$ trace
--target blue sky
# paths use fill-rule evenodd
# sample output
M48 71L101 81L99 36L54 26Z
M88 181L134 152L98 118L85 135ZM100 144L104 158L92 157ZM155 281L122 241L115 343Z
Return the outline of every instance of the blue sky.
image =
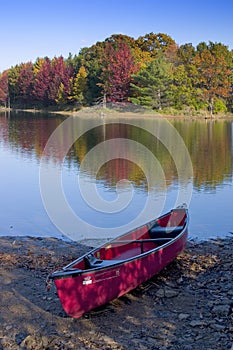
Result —
M233 8L233 0L162 0L41 0L37 1L31 0L9 0L0 2L0 41L1 45L0 64L0 71L22 62L35 61L37 57L50 57L62 55L66 58L70 52L76 55L82 47L89 46L114 34L121 33L136 38L147 33L165 33L171 36L179 45L192 42L194 46L203 41L222 42L233 50L233 22L232 18Z

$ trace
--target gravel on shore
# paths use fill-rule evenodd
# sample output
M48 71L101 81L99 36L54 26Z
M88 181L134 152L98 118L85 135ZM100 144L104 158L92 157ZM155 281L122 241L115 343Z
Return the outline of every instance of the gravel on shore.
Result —
M68 318L61 306L54 285L48 293L45 286L46 276L54 270L60 268L87 251L88 247L83 245L51 238L15 237L0 237L0 278L1 282L0 301L1 306L0 319L0 349L8 350L75 349L97 349L108 350L112 349L127 350L135 349L140 350L190 350L233 350L233 238L212 240L202 243L189 242L185 251L159 274L150 280L124 296L100 308L90 312L79 319Z

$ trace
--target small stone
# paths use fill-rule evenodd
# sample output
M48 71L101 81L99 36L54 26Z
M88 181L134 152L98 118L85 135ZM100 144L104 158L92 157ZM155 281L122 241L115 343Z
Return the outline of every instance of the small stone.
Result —
M224 247L224 243L221 241L219 240L215 242L219 247Z
M179 292L178 290L170 288L171 287L164 287L166 288L161 288L156 292L156 296L162 298L166 297L167 298L172 298L178 296Z
M211 328L217 331L221 331L225 330L225 326L215 323L211 325Z
M179 291L175 289L166 288L165 287L164 292L166 298L171 298L175 297L179 295Z
M23 340L25 338L25 334L21 333L19 333L15 335L15 340L18 346L19 344L20 346L20 344Z
M215 305L212 310L212 313L219 316L227 316L230 310L230 306L227 304L223 304L225 305Z
M164 289L160 288L156 293L156 296L160 298L163 298L165 296Z
M201 320L194 320L190 322L190 326L193 327L202 327L207 326L207 323Z
M193 349L192 345L184 345L183 349L186 350L192 350Z
M186 313L182 313L178 315L179 320L182 320L180 321L188 319L190 316L191 315Z
M106 335L105 335L101 337L101 341L102 339L106 344L110 345L108 344L112 345L115 345L116 343L112 338Z
M181 278L177 279L177 283L180 284L184 281L183 277L179 277Z

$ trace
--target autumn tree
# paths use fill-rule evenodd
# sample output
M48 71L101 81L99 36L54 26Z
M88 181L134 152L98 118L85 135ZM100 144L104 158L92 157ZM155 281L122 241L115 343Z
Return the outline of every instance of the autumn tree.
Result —
M116 49L109 43L106 47L104 54L103 66L101 75L103 82L101 85L103 89L104 94L106 94L108 101L115 102L120 102L127 101L129 96L131 78L132 74L137 71L137 66L134 61L133 55L132 55L130 47L124 41L120 41Z
M33 91L32 93L33 87L34 77L33 70L33 66L32 62L27 62L29 63L24 63L20 65L19 74L17 84L19 90L19 94L20 102L24 105L30 103L33 97Z
M61 101L61 94L64 102L68 97L70 77L72 76L72 68L68 65L66 65L64 60L62 56L59 57L54 57L51 61L49 58L45 58L39 70L35 77L34 90L34 95L36 99L46 105L56 104L58 100Z
M233 112L233 74L230 79L231 83L229 98L228 96L227 100L227 107L229 111ZM232 51L231 49L230 54L233 62L233 50ZM232 71L233 73L233 69L232 67Z
M178 48L177 53L177 55L181 63L182 64L187 65L192 64L196 53L195 48L192 44L193 43L188 43L183 45L182 45Z
M121 34L113 34L113 35L106 39L105 38L104 44L107 43L111 43L111 46L115 49L113 50L118 50L121 43L125 43L130 49L136 65L137 65L139 69L141 66L145 66L148 62L152 61L153 59L150 52L144 50L144 51L138 46L137 41L133 38L129 36Z
M59 57L54 57L51 63L50 84L49 83L48 96L50 101L53 102L57 100L59 90L63 84L64 90L63 88L64 94L64 95L68 96L70 78L72 75L72 69L71 67L66 65L63 57L61 56Z
M33 66L33 71L35 77L39 72L45 60L45 58L37 58Z
M66 95L64 84L61 82L58 89L57 94L57 98L56 96L55 100L58 105L65 105L67 101L67 93Z
M46 57L43 62L38 72L35 77L34 88L33 92L36 100L37 100L41 102L45 105L49 105L49 94L48 96L50 81L51 83L51 63L50 59Z
M104 43L110 43L114 50L117 50L122 43L124 43L129 47L132 49L136 47L137 46L134 38L123 34L114 34L109 37L105 39ZM106 45L105 46L106 48Z
M87 74L86 70L84 66L81 66L76 76L70 79L70 85L69 100L70 100L81 106L84 104L85 104L87 89Z
M0 74L0 103L1 103L5 106L3 107L7 107L8 91L8 73L9 72L5 71L4 72Z
M220 43L209 42L209 44L204 43L200 43L197 47L197 53L194 60L198 73L197 86L201 88L204 101L206 102L210 111L211 115L213 114L214 104L216 100L221 99L224 101L229 95L231 85L232 77L232 69L233 67L232 56L226 46Z
M176 47L176 43L175 42L169 35L161 33L156 34L152 32L143 36L140 36L136 41L136 45L143 51L149 52L152 57L156 57L156 55L160 52L161 52L165 53L167 49L172 47Z
M17 102L19 98L20 91L19 89L18 82L20 71L20 67L21 66L17 65L13 67L11 67L8 71L8 81L9 97L12 105L14 106Z

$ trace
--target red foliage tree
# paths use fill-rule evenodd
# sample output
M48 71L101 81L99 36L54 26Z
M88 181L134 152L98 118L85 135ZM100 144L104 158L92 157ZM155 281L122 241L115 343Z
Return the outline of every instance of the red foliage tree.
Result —
M35 78L34 89L34 95L37 100L41 101L46 104L52 104L56 103L57 98L60 85L63 84L64 88L64 93L68 96L69 88L69 81L72 76L73 72L71 66L66 64L62 56L58 57L54 57L52 60L45 58Z
M19 75L17 83L19 91L20 96L23 101L23 102L30 101L33 97L33 83L34 79L33 68L33 64L30 62L26 63L23 63L20 67Z
M8 94L8 76L7 71L5 71L1 74L0 75L0 102L4 104L5 108L6 107Z
M103 67L102 72L103 85L104 92L107 96L107 100L113 102L121 102L126 101L129 96L131 77L137 70L138 66L135 64L133 55L129 46L126 42L120 41L115 49L112 43L107 43L104 53Z
M64 92L67 96L68 95L69 87L69 82L73 72L72 73L71 67L66 65L62 56L58 57L54 57L54 58L51 63L51 80L48 93L48 96L51 101L56 101L57 98L60 85L63 84L64 86Z
M51 62L49 58L45 58L38 72L35 77L34 88L33 93L36 99L46 104L50 103L49 102L49 98L48 95L49 87L51 80Z

